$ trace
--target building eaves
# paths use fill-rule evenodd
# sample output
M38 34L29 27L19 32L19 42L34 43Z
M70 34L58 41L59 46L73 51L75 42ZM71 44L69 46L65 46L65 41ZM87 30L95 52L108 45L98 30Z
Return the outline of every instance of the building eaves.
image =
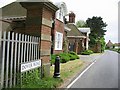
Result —
M68 28L70 28L72 30L67 32L67 36L77 36L75 37L80 36L84 36L78 29L74 24L70 23L71 24L66 24Z
M66 36L69 38L81 38L85 39L87 37L83 36Z
M21 21L26 20L26 16L22 16L18 17L4 17L3 19L3 16L1 20L0 18L0 21L11 23L13 21Z

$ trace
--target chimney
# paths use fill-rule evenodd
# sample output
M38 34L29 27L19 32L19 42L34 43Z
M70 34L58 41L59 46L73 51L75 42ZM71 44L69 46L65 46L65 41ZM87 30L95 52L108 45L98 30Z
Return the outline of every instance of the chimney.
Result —
M75 15L72 11L70 14L69 12L69 23L75 23Z

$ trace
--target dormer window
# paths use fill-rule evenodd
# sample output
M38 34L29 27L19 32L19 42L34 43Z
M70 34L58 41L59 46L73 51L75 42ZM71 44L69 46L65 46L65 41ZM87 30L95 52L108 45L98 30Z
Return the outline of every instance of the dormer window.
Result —
M64 22L64 20L63 20L65 15L67 14L67 9L65 3L61 2L62 3L58 3L55 5L59 7L59 9L56 13L56 18L61 21Z

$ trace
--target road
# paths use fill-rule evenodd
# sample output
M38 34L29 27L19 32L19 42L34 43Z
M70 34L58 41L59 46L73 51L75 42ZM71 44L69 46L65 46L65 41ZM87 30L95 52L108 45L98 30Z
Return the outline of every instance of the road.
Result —
M119 54L115 52L111 51L106 51L105 54L104 54L97 60L96 61L81 77L76 80L76 82L74 82L70 88L118 88L118 56Z

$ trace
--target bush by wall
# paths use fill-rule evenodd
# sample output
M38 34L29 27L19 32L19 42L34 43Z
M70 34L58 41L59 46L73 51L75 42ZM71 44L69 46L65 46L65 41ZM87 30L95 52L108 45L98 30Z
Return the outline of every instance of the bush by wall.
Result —
M91 50L86 50L80 53L83 55L88 55L93 54L93 51Z
M56 55L57 54L52 54L51 57L51 62L50 60L51 64L53 64L55 63Z
M79 57L76 53L71 51L71 52L68 53L70 58L70 60L80 59L79 58Z
M57 56L60 56L60 61L61 63L65 63L69 61L70 59L69 55L67 54L69 53L61 53Z
M60 56L60 61L61 63L65 63L71 60L79 59L79 56L74 52L70 52L66 53L54 54L51 55L51 64L54 64L55 62L56 56Z

